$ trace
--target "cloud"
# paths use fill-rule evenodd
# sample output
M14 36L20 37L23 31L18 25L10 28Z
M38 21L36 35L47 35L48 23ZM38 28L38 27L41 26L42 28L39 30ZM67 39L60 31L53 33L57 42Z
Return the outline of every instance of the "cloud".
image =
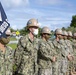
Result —
M36 3L42 5L51 5L62 4L65 2L61 0L35 0Z
M37 3L43 5L52 4L50 5L58 4L62 1L60 0L44 0L46 1L42 0L35 0L36 2Z
M2 4L5 8L12 8L19 7L24 5L26 5L24 6L29 5L29 0L0 0Z
M47 26L52 30L52 29L56 29L58 26L58 28L70 26L69 25L71 21L72 17L72 14L73 16L76 12L74 6L73 8L73 3L70 2L72 1L60 0L34 0L32 3L32 0L0 0L6 11L6 12L8 19L9 22L12 28L13 27L14 29L18 29L16 28L20 29L26 26L27 21L31 18L35 18L38 19L40 26L40 27Z
M56 12L57 14L55 14L54 12L50 15L50 11L49 14L47 14L44 12L44 13L36 9L31 9L31 8L24 10L23 11L15 10L14 11L13 10L11 11L13 14L11 15L9 14L9 16L11 16L11 18L9 18L9 21L11 23L11 25L14 29L17 29L18 28L18 29L21 29L22 28L25 27L27 22L30 18L36 18L36 19L38 18L39 24L40 24L40 27L47 26L52 29L51 30L55 30L58 27L58 28L61 28L61 27L66 27L66 26L69 26L71 20L70 20L71 19L71 16L72 14L70 13L68 14L68 16L64 15L67 14L66 12ZM18 25L18 27L16 26L15 25ZM30 13L30 12L32 12ZM47 15L45 16L45 15ZM68 17L68 16L70 16ZM11 22L11 21L13 21ZM61 14L61 15L60 14ZM60 15L60 16L59 15ZM14 26L13 25L14 25Z
M11 26L13 29L17 29L17 25L13 25Z
M51 31L52 30L56 30L55 29L64 27L67 28L68 27L70 23L66 22L68 23L61 23L51 24L51 22L46 24L44 23L43 22L41 28L45 26L49 27Z
M71 21L68 17L66 18L65 16L65 18L61 16L62 17L54 16L53 17L43 16L45 17L40 20L41 26L40 27L48 26L51 30L55 30L56 28L60 28L65 27L65 28L69 26ZM64 16L64 15L63 14L63 16Z
M35 0L34 3L36 3L35 6L37 4L46 8L45 6L48 6L48 8L54 7L57 8L63 8L61 9L67 8L72 9L70 8L75 8L75 6L76 6L74 2L76 2L74 0L70 1L72 0L68 1L70 0Z

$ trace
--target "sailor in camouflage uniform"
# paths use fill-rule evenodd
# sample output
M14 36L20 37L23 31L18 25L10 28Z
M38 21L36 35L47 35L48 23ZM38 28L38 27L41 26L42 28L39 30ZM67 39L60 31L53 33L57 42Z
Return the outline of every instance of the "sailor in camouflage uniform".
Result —
M53 41L55 51L56 49L57 55L57 60L53 66L53 75L62 75L61 70L61 45L59 41L62 39L62 30L60 29L56 29L55 32L55 37L56 37Z
M68 44L68 48L69 47L72 54L73 54L73 49L72 44L73 46L72 38L73 36L71 31L66 32L68 33L67 40Z
M69 56L73 57L73 55L70 49L73 47L72 46L72 44L71 46L67 39L68 33L65 31L63 31L63 35L64 43L66 44L64 44L66 52L66 55L71 55ZM69 62L74 61L72 59L70 60L66 59L67 69L67 73L65 74L70 75L68 74L72 72L68 70L70 69L68 68L69 66ZM71 48L70 48L70 47L71 47Z
M37 68L38 68L37 65L37 57L38 45L38 41L36 37L35 37L38 33L38 26L39 28L38 21L35 19L30 19L27 23L27 28L29 31L29 33L20 39L17 47L15 51L14 58L15 60L16 70L14 74L17 75L15 74L20 75L37 75L37 71L38 73Z
M63 35L62 37L63 33L61 29L57 29L55 30L56 36L56 41L54 40L55 41L54 44L56 48L57 50L58 48L57 52L58 50L59 56L58 54L59 57L57 61L58 63L58 70L57 68L58 72L58 75L66 75L67 69L67 61L66 63L67 58L71 58L70 57L66 52L66 50L65 45L66 47L64 40L63 39Z
M62 48L61 52L62 50L61 54L62 52L61 56L62 55L61 65L62 63L61 69L62 75L66 75L68 70L67 68L68 66L68 60L71 61L72 56L69 52L66 44L65 43L64 39L62 39L58 42L60 42ZM63 38L63 35L62 36Z
M71 74L74 66L73 64L74 62L74 54L73 47L72 36L72 32L70 31L66 32L68 33L67 40L67 45L71 55L72 55L71 60L70 59L68 67L69 71L69 74Z
M73 51L74 55L74 61L73 65L74 65L73 73L76 74L76 33L74 33L73 36L73 42L72 40L73 44L73 48L74 52Z
M56 55L55 57L54 47L51 41L49 40L50 36L51 33L49 28L47 27L43 27L41 32L41 36L42 38L40 42L39 43L38 57L38 62L39 70L39 74L37 75L53 75L52 72L52 63L56 61Z
M0 40L0 75L13 75L13 65L14 59L13 61L14 50L11 49L13 48L6 46L9 42L10 40L10 36L11 32L10 29L7 29L6 33L6 37L1 37Z

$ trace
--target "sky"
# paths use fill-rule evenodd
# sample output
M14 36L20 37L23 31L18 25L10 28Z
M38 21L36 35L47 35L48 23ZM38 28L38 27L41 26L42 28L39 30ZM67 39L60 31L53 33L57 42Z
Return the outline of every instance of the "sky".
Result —
M54 29L59 28L65 27L66 29L69 25L70 27L70 25L72 18L73 15L76 15L76 0L0 0L0 2L1 2L7 16L8 20L8 23L9 21L11 27L14 29L20 29L24 28L27 24L27 21L32 18L33 18L37 19L41 28L45 26L49 27L51 31L52 30L56 30Z

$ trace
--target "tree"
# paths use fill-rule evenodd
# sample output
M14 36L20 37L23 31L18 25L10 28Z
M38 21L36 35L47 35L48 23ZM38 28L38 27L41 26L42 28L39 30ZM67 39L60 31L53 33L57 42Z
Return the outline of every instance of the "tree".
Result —
M28 32L27 27L22 28L24 29L20 29L20 34L22 35L26 35Z
M70 26L72 27L76 27L76 15L74 15L73 17L72 15L72 20Z
M66 28L64 27L62 27L62 30L66 30Z
M69 27L65 30L67 31L71 31L72 33L76 32L76 28L74 27Z

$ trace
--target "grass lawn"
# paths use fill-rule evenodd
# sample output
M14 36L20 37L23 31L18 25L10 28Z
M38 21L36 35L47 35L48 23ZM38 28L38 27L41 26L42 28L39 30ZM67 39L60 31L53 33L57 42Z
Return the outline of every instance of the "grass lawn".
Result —
M16 49L17 45L16 43L14 43L6 45L9 46L13 49ZM10 37L10 41L15 41L18 40L14 37Z
M15 50L17 46L17 44L10 44L6 45L9 46L13 49Z

